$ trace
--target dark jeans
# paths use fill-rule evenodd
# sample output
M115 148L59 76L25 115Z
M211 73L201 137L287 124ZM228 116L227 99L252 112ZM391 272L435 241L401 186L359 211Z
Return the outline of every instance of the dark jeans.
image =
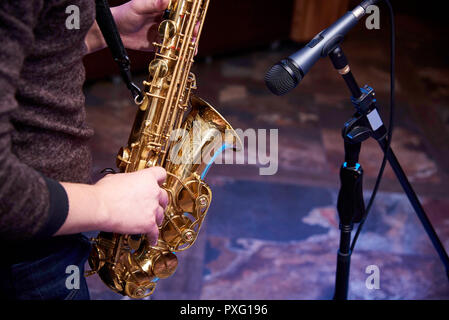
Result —
M55 237L51 239L17 244L10 244L7 249L3 251L0 264L0 298L9 300L13 299L26 300L89 300L89 293L84 275L84 265L88 257L91 247L88 239L82 234Z

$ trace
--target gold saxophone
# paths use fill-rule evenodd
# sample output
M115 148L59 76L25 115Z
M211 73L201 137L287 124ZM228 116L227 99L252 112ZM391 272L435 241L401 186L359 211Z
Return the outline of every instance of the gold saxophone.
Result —
M121 149L117 157L117 166L122 173L132 172L154 166L164 167L167 172L167 178L163 186L169 196L169 203L165 211L164 221L159 228L159 237L156 245L150 245L146 235L132 235L101 232L93 240L93 246L89 261L93 273L98 273L103 282L114 291L132 298L142 298L152 294L159 279L167 278L174 273L178 265L176 253L191 247L196 240L211 202L212 194L210 188L203 180L211 164L226 147L235 149L240 146L240 141L229 123L211 106L203 100L191 94L192 90L196 89L196 79L191 70L209 3L209 0L171 0L159 28L161 41L154 44L156 50L155 57L149 65L149 79L143 82L145 96L137 112L127 146Z

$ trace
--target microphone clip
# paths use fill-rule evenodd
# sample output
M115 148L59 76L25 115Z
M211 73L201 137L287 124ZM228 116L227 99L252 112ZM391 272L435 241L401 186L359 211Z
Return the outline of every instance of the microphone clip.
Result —
M361 94L358 98L353 97L352 95L351 100L351 101L354 106L359 113L363 114L367 114L372 109L374 104L377 100L375 94L374 89L367 85L363 86L365 87L360 88Z

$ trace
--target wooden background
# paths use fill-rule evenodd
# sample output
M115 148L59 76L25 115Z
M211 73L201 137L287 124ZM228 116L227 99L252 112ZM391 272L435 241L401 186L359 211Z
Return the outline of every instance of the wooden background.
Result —
M334 22L348 10L350 0L295 0L292 17L291 32L291 39L297 42L307 42L322 30Z

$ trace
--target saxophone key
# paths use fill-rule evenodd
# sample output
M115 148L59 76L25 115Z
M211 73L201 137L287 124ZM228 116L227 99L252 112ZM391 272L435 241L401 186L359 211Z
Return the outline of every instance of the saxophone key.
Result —
M146 95L151 97L163 100L166 100L166 97L165 97L155 94L149 92L145 92Z
M166 61L161 59L154 59L149 65L149 72L151 76L159 78L163 78L167 75L169 70L168 65Z
M160 23L158 31L159 31L159 35L163 38L171 40L175 35L176 33L176 28L177 30L175 23L171 20L165 20Z
M178 264L178 260L175 254L171 252L167 251L165 252L161 252L153 259L152 266L152 272L157 278L164 279L169 277L176 271Z

